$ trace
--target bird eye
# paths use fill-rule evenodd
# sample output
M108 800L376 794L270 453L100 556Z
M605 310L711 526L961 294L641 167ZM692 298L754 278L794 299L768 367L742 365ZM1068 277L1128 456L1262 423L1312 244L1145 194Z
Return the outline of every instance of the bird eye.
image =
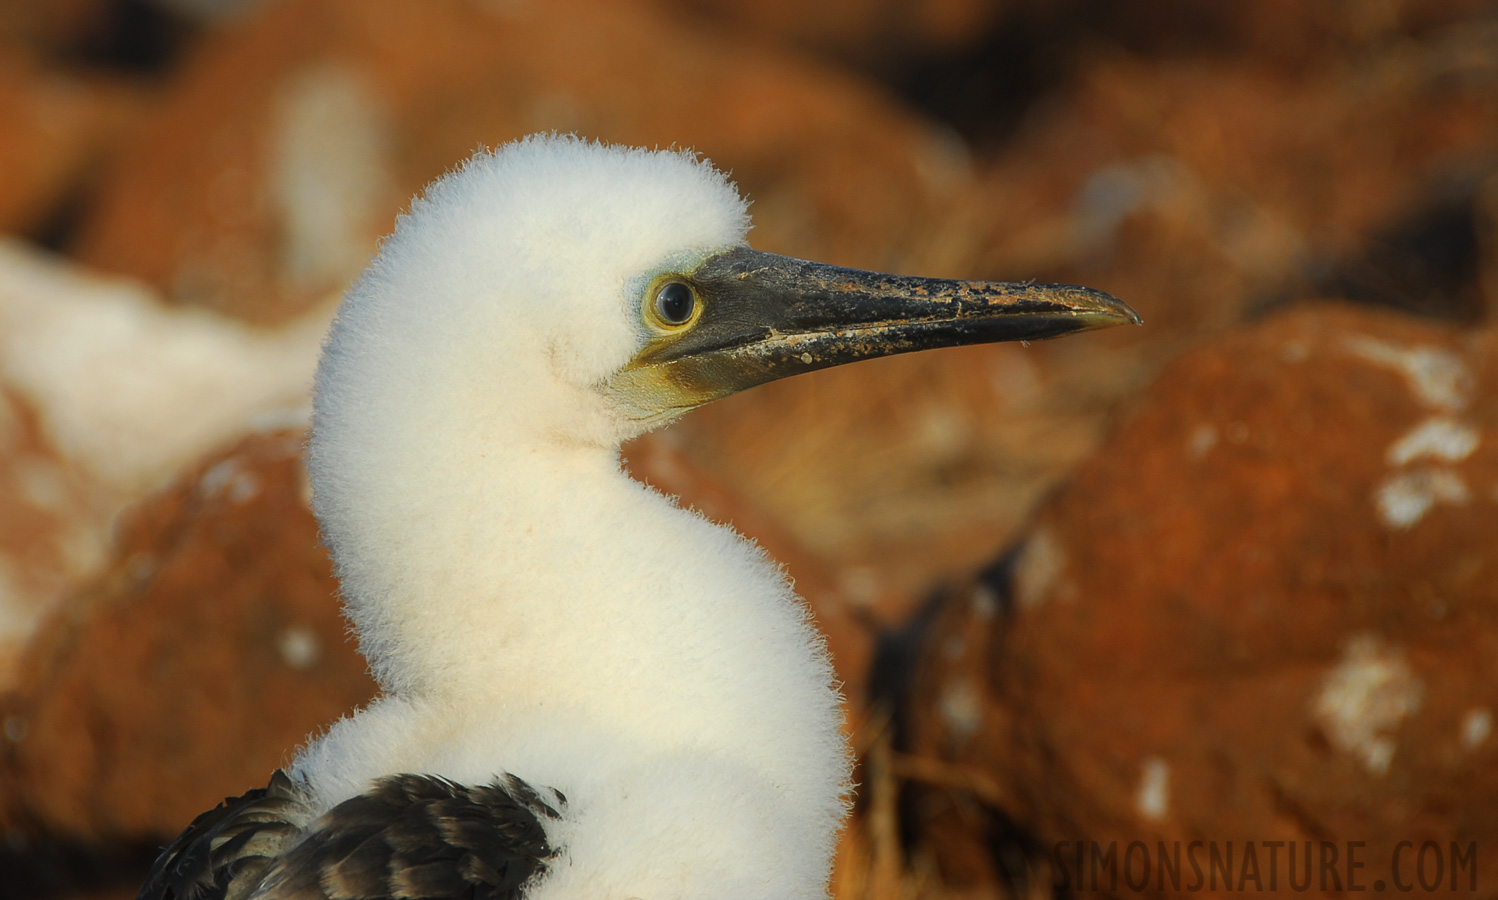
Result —
M696 298L692 289L685 283L678 281L668 281L659 288L654 299L654 311L658 319L664 324L678 326L686 323L691 319L696 305Z

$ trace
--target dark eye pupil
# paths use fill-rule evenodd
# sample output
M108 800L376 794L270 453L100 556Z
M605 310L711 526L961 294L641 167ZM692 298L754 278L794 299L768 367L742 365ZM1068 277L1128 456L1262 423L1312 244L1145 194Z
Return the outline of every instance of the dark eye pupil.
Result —
M682 324L690 319L695 305L695 299L690 287L680 282L669 282L661 287L656 296L655 303L656 311L662 321L674 325Z

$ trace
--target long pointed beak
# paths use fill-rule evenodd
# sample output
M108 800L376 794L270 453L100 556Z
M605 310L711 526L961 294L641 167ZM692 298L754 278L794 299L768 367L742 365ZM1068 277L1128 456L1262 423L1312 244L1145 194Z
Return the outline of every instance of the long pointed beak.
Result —
M1004 341L1049 339L1077 332L1142 321L1129 306L1102 291L1071 285L963 281L893 275L836 267L738 247L710 257L693 271L669 278L688 284L701 308L687 327L654 338L607 386L639 408L668 407L659 418L673 418L690 408L775 379L865 359L940 347Z

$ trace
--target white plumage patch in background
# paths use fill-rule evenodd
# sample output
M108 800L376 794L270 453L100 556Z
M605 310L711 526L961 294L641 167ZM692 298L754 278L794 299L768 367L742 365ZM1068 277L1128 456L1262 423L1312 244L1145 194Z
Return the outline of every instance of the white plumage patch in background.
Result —
M17 242L0 242L0 378L34 404L50 438L65 455L102 481L106 489L133 498L160 485L182 467L242 432L255 417L279 411L288 424L303 421L317 348L328 319L326 310L317 310L277 330L258 330L211 312L167 307L144 287L128 280L85 275Z
M317 377L310 465L316 503L360 642L388 696L340 724L302 753L295 767L325 807L366 789L372 777L399 772L429 772L467 783L487 783L504 771L567 794L567 814L549 835L564 851L532 898L822 897L850 776L839 701L825 646L781 572L751 543L631 480L619 469L618 446L641 428L598 388L642 347L649 333L640 307L650 279L746 241L746 206L722 174L688 154L608 148L567 137L534 137L476 157L426 190L343 301Z

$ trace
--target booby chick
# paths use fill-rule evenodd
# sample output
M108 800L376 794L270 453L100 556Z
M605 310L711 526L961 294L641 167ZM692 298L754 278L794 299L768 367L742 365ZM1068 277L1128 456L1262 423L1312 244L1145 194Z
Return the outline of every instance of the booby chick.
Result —
M198 818L155 864L141 898L522 898L532 900L812 900L823 898L851 784L840 699L824 643L781 571L752 543L629 478L620 468L619 445L708 401L769 380L864 358L961 343L1041 338L1139 320L1121 301L1082 287L926 280L830 267L749 250L747 206L725 176L690 154L609 147L562 136L535 136L477 156L427 188L344 298L317 374L309 466L316 512L336 565L348 614L383 696L311 742L271 783Z

